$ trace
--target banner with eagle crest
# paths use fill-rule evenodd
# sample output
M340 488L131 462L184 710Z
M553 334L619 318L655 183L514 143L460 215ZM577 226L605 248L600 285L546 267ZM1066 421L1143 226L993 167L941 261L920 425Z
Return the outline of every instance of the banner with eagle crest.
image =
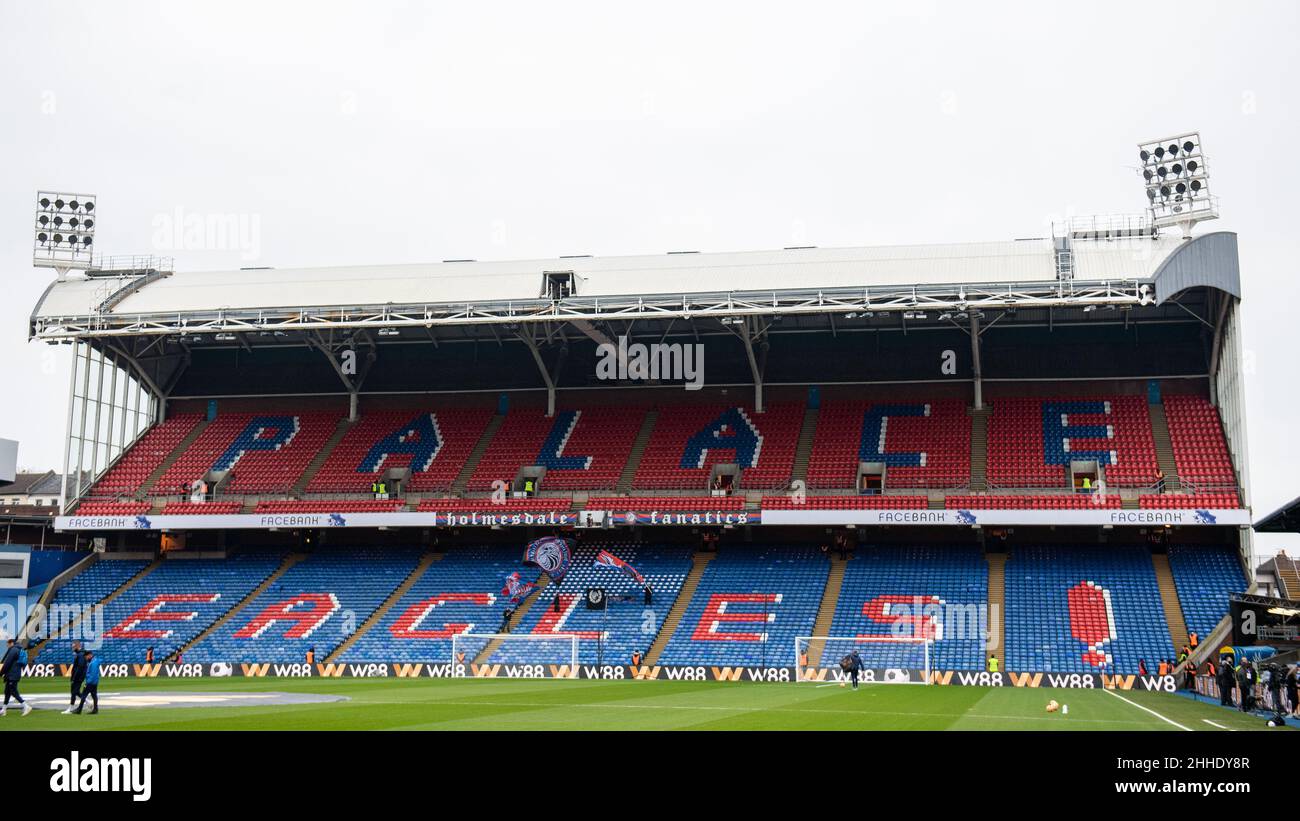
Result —
M545 572L556 582L560 582L570 569L572 543L569 539L551 536L535 540L526 546L523 560L525 564L535 565Z

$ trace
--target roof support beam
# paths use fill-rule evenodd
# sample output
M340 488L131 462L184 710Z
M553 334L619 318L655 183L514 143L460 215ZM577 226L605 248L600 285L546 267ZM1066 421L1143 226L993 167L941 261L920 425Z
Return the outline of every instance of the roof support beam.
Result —
M1211 353L1209 365L1209 391L1212 404L1218 407L1219 401L1217 386L1217 376L1220 363L1223 331L1228 309L1234 297L1225 293L1219 293L1218 298L1220 303L1217 313L1211 345Z
M850 288L756 292L743 291L611 297L570 297L563 300L525 300L456 305L445 304L195 311L178 314L122 314L116 313L37 317L32 321L31 336L43 339L224 333L361 328L383 328L564 323L579 320L630 323L640 318L679 319L844 314L850 313L1064 307L1144 305L1150 298L1140 293L1138 280L1083 282L1074 279L1067 287L1061 282L912 287Z
M969 314L972 357L972 364L974 397L973 406L975 410L983 410L982 383L982 366L980 352L980 339L979 312L972 310Z
M522 333L517 333L518 337L525 345L532 355L544 382L547 393L547 417L553 417L555 413L556 395L555 379L549 371L533 338Z
M747 317L742 322L740 335L744 344L754 386L754 394L755 412L760 413L765 412L763 393L763 373L759 365L754 352L754 336L750 326L752 321L756 324L758 320Z
M349 421L355 422L358 415L358 400L359 392L371 367L377 358L376 344L365 332L358 333L353 339L359 338L368 345L369 349L363 364L359 366L358 371L355 375L349 375L338 360L336 352L345 348L349 348L355 351L355 346L350 339L336 345L332 340L327 340L318 332L308 335L306 340L309 347L315 348L324 355L349 394Z

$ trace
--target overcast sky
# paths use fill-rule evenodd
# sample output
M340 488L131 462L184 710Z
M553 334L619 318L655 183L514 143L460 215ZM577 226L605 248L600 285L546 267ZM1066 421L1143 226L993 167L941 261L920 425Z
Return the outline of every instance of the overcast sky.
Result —
M180 270L664 252L1006 239L1041 235L1062 216L1140 211L1145 201L1133 166L1137 141L1200 129L1224 216L1215 227L1240 232L1254 511L1262 515L1300 493L1300 437L1295 435L1299 284L1294 248L1299 185L1296 2L1045 3L582 3L76 2L0 5L0 252L6 285L0 305L0 358L11 389L0 401L0 437L20 439L20 466L50 469L61 459L68 362L65 352L26 342L27 317L51 276L30 266L32 202L37 188L87 191L100 196L99 250L170 255ZM234 236L175 236L167 222L190 216L229 216L244 228Z

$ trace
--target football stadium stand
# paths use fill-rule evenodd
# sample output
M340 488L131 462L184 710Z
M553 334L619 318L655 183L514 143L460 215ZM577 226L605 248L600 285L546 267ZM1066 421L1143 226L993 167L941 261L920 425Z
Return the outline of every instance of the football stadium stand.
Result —
M255 496L256 512L356 512L404 510L407 494L451 491L463 469L467 473L454 492L490 490L495 480L513 481L523 466L544 466L540 498L510 500L511 511L569 509L573 501L556 493L593 490L593 507L617 510L685 510L696 502L662 494L708 491L714 465L736 464L740 472L735 491L785 489L793 475L805 407L785 401L758 415L748 408L711 404L658 405L642 457L628 462L651 406L591 406L546 416L540 408L524 406L496 418L487 407L454 407L442 410L374 409L347 426L335 412L239 412L224 413L200 429L198 415L184 413L153 427L93 486L77 512L86 515L139 515L151 512L149 504L121 499L143 487L156 496L188 495L190 483L215 471L233 471L216 496L222 508L170 503L161 511L169 515L230 513L242 495ZM928 489L946 509L1073 510L1122 507L1119 489L1130 489L1142 509L1238 507L1235 475L1217 410L1200 396L1172 395L1165 398L1170 448L1182 485L1169 491L1156 487L1159 464L1146 397L1106 394L1074 398L1014 397L992 399L983 464L991 493L972 493L972 419L962 400L827 400L810 420L805 455L808 487L831 492L803 502L809 509L838 510L928 507L929 502L914 491ZM1099 462L1111 495L1075 495L1068 476L1071 461ZM409 501L420 511L501 511L483 498L418 497ZM404 486L389 486L394 504L362 499L391 467L412 470ZM884 464L886 493L857 494L858 465ZM738 497L714 497L697 510L742 508ZM614 490L624 472L631 478L630 497L599 495ZM770 509L797 509L799 504L768 495L762 504ZM146 481L170 459L174 459L150 487ZM493 419L501 420L493 435L485 435Z
M529 512L562 511L569 510L573 501L567 497L520 498L508 497L499 502L486 498L423 498L416 508L420 511L435 511L455 513L495 513L500 514Z
M777 667L791 664L795 637L811 635L829 572L829 562L812 546L754 546L726 548L708 565L682 619L658 660L662 664L704 665L720 664Z
M860 462L883 463L886 468L886 486L895 488L957 487L969 484L971 455L970 440L971 426L964 402L957 400L918 400L885 402L847 401L827 401L820 409L807 479L811 488L855 488Z
M405 508L403 500L363 499L342 500L283 500L259 502L255 508L255 513L304 513L389 512Z
M763 496L761 504L762 509L776 510L797 509L822 510L902 509L923 509L928 507L928 497L922 496L882 495L864 496L809 496L801 500L787 496Z
M587 502L588 508L618 512L630 511L636 513L655 511L677 512L681 511L740 510L745 506L745 498L737 496L636 496L632 497L590 497Z
M156 660L161 661L192 640L234 607L276 571L283 559L283 554L276 552L237 553L225 559L168 558L104 608L104 646L102 657L106 662L137 663L144 661L146 649L153 646Z
M1216 508L1236 508L1239 503L1238 495L1234 492L1187 494L1176 493L1154 494L1144 494L1139 497L1140 507L1152 509L1193 509Z
M207 662L302 662L311 648L322 661L379 607L393 590L409 576L419 562L420 551L408 548L333 548L320 550L289 568L257 597L239 609L238 613L188 650L186 661Z
M986 509L1080 510L1093 509L1117 509L1122 507L1121 496L1113 493L1102 495L1098 493L1057 493L1059 494L1015 495L982 494L945 497L945 508L950 509Z
M84 607L104 601L105 659L139 663L150 646L160 661L186 646L186 662L302 662L309 647L320 661L352 637L338 660L346 662L448 662L453 632L498 633L509 598L502 591L506 576L518 570L523 581L540 581L537 568L523 566L517 546L457 547L421 567L417 548L323 547L293 562L272 551L235 553L226 559L165 558L147 573L148 561L101 559L68 581L51 600L56 629L77 620ZM828 582L830 562L813 546L730 545L714 556L688 599L676 602L692 566L693 547L604 540L576 546L569 575L559 584L542 585L511 631L531 635L578 634L580 663L624 664L653 645L675 603L682 614L657 661L661 665L789 665L795 636L810 636ZM1148 546L1055 546L1011 547L1005 566L1005 665L1010 670L1073 673L1136 673L1139 658L1150 668L1175 652ZM827 633L837 637L890 637L900 607L924 606L918 631L932 635L931 667L940 670L979 670L985 665L979 606L988 601L988 563L976 545L858 545L846 565ZM1230 546L1176 544L1169 547L1169 565L1185 625L1205 639L1227 612L1227 595L1247 587L1242 565ZM564 663L568 652L542 643L506 642L484 660L496 663ZM921 665L915 644L872 641L858 645L868 669ZM623 570L594 563L603 548L644 574L653 599L646 605L643 586ZM587 609L585 593L594 586L607 591L607 610ZM366 629L352 636L391 596L397 599Z
M1247 591L1247 582L1239 556L1232 550L1216 546L1170 544L1168 549L1169 563L1188 630L1196 632L1202 640L1207 640L1214 628L1228 613L1228 595L1234 593L1241 593Z
M1005 595L1006 665L1009 670L1085 673L1107 672L1137 674L1139 660L1145 660L1150 670L1158 660L1174 658L1174 651L1149 550L1144 546L1109 545L1088 547L1015 547L1005 565Z
M78 515L89 516L135 516L149 513L153 506L148 502L118 502L88 501L83 503L77 508Z
M409 491L448 491L485 430L493 414L490 409L469 407L414 410L381 409L367 412L350 427L308 484L308 493L365 493L390 468L410 469Z
M160 513L166 515L201 515L234 514L240 513L244 506L241 502L167 502Z
M547 490L598 489L613 490L648 409L633 407L592 407L585 409L558 410L553 417L547 417L543 408L512 409L481 459L469 484L469 490L489 491L495 481L513 482L520 467L539 466L547 469L539 487Z
M978 546L858 546L847 564L829 635L842 638L871 637L879 639L899 638L894 629L899 607L907 608L909 628L903 638L931 637L931 668L942 670L980 670L985 667L983 606L988 598L988 567ZM869 641L856 645L866 668L921 667L915 644ZM837 659L822 657L821 666L832 666ZM832 644L827 650L844 651L840 644Z
M691 567L691 550L680 547L640 545L631 542L583 545L573 552L573 567L560 584L548 586L540 592L538 601L513 631L538 635L575 633L580 636L579 663L627 664L634 650L645 654L653 643ZM552 647L545 650L549 655L539 657L539 649L527 642L509 642L502 645L488 660L505 663L556 663ZM645 579L652 592L651 604L646 604L643 585L619 569L594 565L595 556L602 550L606 550L634 567ZM604 610L587 609L585 591L593 586L606 590L606 606Z
M790 479L804 412L802 404L772 404L764 414L757 414L750 408L713 405L666 406L660 409L655 427L636 474L635 487L650 490L665 489L701 491L707 489L713 465L736 464L740 471L739 486L748 489L775 489L786 485Z
M291 414L235 412L218 416L162 475L151 491L155 495L187 495L191 484L212 472L230 471L233 477L224 488L227 493L287 493L338 425L339 415L319 412Z
M139 439L100 479L93 488L94 495L110 498L122 495L131 495L139 491L147 479L190 433L201 420L198 414L177 414L148 429Z
M1236 487L1236 480L1218 411L1205 399L1196 396L1174 395L1164 400L1173 452L1179 475L1183 482L1195 486L1203 485L1211 488Z
M523 581L536 581L539 574L536 568L521 568L519 549L512 547L465 547L450 551L427 570L379 621L342 653L340 660L347 662L390 661L451 662L451 636L455 633L497 633L509 600L501 592L506 576L518 570Z
M1137 396L1099 396L1083 398L995 398L989 427L987 473L991 487L1069 488L1068 469L1071 460L1096 461L1103 467L1106 482L1113 487L1144 487L1156 483L1158 464L1146 400Z
M96 561L87 568L74 576L55 592L49 604L51 617L50 629L52 634L82 617L90 607L100 602L141 571L151 563L145 560L112 559Z

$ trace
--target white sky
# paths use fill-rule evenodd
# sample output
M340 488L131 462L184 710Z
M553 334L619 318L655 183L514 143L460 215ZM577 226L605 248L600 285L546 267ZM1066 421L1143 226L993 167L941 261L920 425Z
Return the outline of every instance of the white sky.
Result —
M99 250L173 255L180 270L219 268L618 254L999 239L1043 235L1050 220L1067 215L1138 211L1145 203L1133 166L1136 142L1198 128L1203 134L1223 215L1216 228L1239 230L1245 295L1249 419L1255 511L1262 515L1300 493L1300 437L1294 436L1300 291L1293 240L1300 164L1296 162L1299 5L1291 1L1143 4L945 3L594 3L242 2L71 2L0 5L0 264L7 280L0 306L0 364L11 391L0 400L0 436L21 440L20 465L42 469L59 463L67 379L67 354L26 342L26 318L50 277L30 266L32 201L38 187L87 191L100 195ZM159 227L177 215L233 215L248 227L243 237L171 237Z

